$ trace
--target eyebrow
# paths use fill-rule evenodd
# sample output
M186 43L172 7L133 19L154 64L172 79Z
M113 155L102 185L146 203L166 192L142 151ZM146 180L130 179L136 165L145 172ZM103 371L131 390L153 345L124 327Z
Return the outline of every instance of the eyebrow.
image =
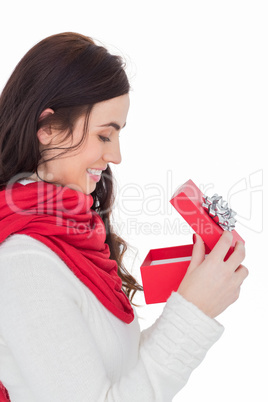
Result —
M99 126L102 127L112 127L116 129L118 132L121 128L120 125L114 122L112 122ZM126 125L126 123L125 123L122 128L124 128Z

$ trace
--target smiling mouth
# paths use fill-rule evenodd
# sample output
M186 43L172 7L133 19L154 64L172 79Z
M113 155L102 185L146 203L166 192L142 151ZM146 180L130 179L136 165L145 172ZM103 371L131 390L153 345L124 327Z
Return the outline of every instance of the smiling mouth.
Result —
M103 170L92 169L88 168L87 171L89 174L96 175L101 175L102 171Z
M92 174L87 168L87 173L88 173L90 178L96 182L100 181L101 177L101 174Z

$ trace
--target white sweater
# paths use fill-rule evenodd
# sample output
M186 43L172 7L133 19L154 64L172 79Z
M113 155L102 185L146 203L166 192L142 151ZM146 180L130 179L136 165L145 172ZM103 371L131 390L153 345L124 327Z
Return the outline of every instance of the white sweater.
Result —
M162 314L152 327L140 332L136 311L134 321L130 324L125 324L106 309L93 294L72 272L60 258L44 244L26 235L12 235L0 245L0 379L8 390L12 402L159 402L170 402L173 397L186 383L191 373L201 362L209 349L220 337L224 329L216 320L208 317L195 306L187 301L176 292L172 293L166 304Z

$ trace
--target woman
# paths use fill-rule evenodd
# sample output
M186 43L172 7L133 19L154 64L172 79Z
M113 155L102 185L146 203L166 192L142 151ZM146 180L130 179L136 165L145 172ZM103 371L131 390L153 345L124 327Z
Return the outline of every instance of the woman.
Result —
M173 397L185 384L194 368L198 366L209 349L221 336L224 328L214 318L237 299L240 287L248 272L241 263L244 258L244 245L238 242L232 256L224 263L224 258L231 244L232 234L226 231L208 257L204 260L204 247L201 237L196 236L191 263L178 291L171 294L161 315L152 327L140 333L137 317L131 303L134 293L142 288L124 267L122 259L128 245L113 230L110 220L111 209L114 201L112 173L109 164L121 162L119 135L126 123L129 106L129 83L120 57L110 54L87 37L74 33L63 33L46 38L31 49L18 64L2 93L0 100L0 337L0 377L12 402L123 401L171 401Z

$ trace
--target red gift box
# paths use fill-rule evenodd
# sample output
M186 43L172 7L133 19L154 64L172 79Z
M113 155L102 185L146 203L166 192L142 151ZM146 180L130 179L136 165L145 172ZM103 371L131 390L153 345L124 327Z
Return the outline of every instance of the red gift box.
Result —
M141 274L143 285L146 304L165 302L172 292L177 290L189 266L192 253L193 245L177 246L150 250L141 266ZM189 179L186 183L179 187L170 200L171 203L197 234L201 236L205 244L206 255L210 252L217 242L222 234L223 230L213 219L202 205L204 196L197 186ZM233 238L232 245L225 257L226 260L233 251L235 244L238 240L244 242L244 241L235 230L232 230Z

